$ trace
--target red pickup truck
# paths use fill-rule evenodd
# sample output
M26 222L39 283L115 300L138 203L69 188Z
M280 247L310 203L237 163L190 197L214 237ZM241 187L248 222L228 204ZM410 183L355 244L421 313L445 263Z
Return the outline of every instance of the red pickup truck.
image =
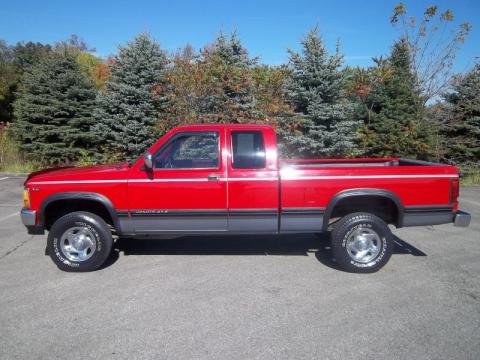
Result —
M115 238L174 237L185 235L317 233L331 230L332 252L338 264L345 270L355 272L373 272L384 266L392 254L394 243L389 225L397 227L453 223L458 226L469 226L470 215L458 209L459 183L457 167L420 161L391 158L357 159L278 160L276 136L272 127L257 125L201 125L175 128L158 141L144 156L132 164L46 170L31 174L25 182L24 201L21 217L30 234L42 234L48 229L47 251L60 270L87 271L99 268L108 258Z

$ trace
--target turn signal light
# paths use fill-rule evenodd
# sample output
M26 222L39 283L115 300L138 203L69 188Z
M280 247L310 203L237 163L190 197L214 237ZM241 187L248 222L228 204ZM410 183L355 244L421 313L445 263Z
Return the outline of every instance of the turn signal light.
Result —
M23 200L24 208L28 209L29 207L30 209L30 199L29 192L28 188L24 188L23 196Z

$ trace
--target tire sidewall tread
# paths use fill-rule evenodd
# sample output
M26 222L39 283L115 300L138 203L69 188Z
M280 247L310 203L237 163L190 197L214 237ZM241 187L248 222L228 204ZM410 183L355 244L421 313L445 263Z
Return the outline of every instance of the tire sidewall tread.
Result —
M342 269L349 272L360 273L365 273L376 272L386 264L392 255L394 245L391 232L387 224L380 218L372 214L359 212L350 214L338 221L333 228L331 238L333 254L337 262ZM380 238L382 247L378 256L368 263L360 263L351 258L346 249L346 242L350 234L360 227L365 227L370 228L376 232Z
M97 215L87 212L74 212L65 215L57 220L50 229L47 240L47 249L52 261L56 264L58 268L65 271L80 272L95 270L102 266L109 256L113 243L112 235L108 225L102 218ZM80 262L71 261L64 256L60 248L60 241L61 237L66 230L75 226L83 226L88 228L95 236L96 246L95 252L92 257L84 261Z

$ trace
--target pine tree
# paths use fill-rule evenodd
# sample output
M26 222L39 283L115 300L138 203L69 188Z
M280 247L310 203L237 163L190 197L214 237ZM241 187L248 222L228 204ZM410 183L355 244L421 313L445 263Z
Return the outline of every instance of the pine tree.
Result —
M15 119L12 130L14 135L20 142L22 150L31 158L51 165L68 164L74 161L79 157L82 150L90 148L94 142L94 137L90 130L94 122L93 113L96 92L93 83L82 74L76 61L72 56L64 52L51 52L38 63L27 68L24 74L21 90L14 104L14 113Z
M391 54L385 62L381 59L377 62L379 67L387 67L387 71L384 80L373 88L366 99L364 110L365 126L362 130L362 141L366 155L373 156L400 156L427 159L432 151L432 128L424 118L424 102L419 89L416 76L412 70L411 63L411 57L406 40L402 39L394 44Z
M476 64L474 68L464 75L456 78L453 85L453 92L445 95L446 107L445 118L441 131L445 139L446 156L449 161L456 163L475 163L480 166L480 64Z
M353 154L355 150L356 132L359 122L352 118L352 105L347 101L343 91L344 85L343 73L339 70L342 63L342 57L339 53L338 46L335 55L329 55L319 34L317 29L311 30L302 42L303 49L301 54L290 51L290 60L292 75L286 86L286 95L296 112L296 116L288 116L279 122L284 129L291 128L295 131L282 131L282 136L287 148L294 153L310 156L343 156Z
M105 144L106 157L121 159L134 159L147 149L157 138L154 127L159 112L165 105L166 99L160 95L167 58L165 52L161 50L159 45L146 34L141 34L132 41L128 43L126 47L120 47L118 55L114 57L109 80L106 85L107 92L100 92L97 97L97 109L94 115L97 121L94 131L98 139Z
M214 43L213 49L215 54L219 56L223 63L227 66L234 66L244 68L248 68L256 64L257 60L256 58L250 59L248 52L243 46L240 40L236 31L233 31L228 39L223 33L219 34Z
M15 99L15 95L18 90L22 75L25 69L38 62L51 50L50 46L37 43L28 42L28 44L18 43L14 46L9 46L2 40L0 40L0 123L5 123L12 122L13 118L13 103Z

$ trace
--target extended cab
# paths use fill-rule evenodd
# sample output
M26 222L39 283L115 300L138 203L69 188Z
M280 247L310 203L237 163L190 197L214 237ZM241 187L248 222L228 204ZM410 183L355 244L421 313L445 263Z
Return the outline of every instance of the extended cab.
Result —
M184 235L239 234L319 233L331 230L332 250L337 262L346 270L356 272L372 272L382 267L391 256L394 244L389 225L397 227L453 223L459 226L469 226L470 215L458 209L459 183L457 167L418 161L393 158L355 159L279 160L275 133L273 127L257 125L200 125L175 128L158 141L144 156L132 164L46 170L31 174L25 182L24 205L21 216L30 234L42 234L48 229L47 249L50 256L60 269L83 271L93 270L101 266L109 256L115 237L172 237Z

